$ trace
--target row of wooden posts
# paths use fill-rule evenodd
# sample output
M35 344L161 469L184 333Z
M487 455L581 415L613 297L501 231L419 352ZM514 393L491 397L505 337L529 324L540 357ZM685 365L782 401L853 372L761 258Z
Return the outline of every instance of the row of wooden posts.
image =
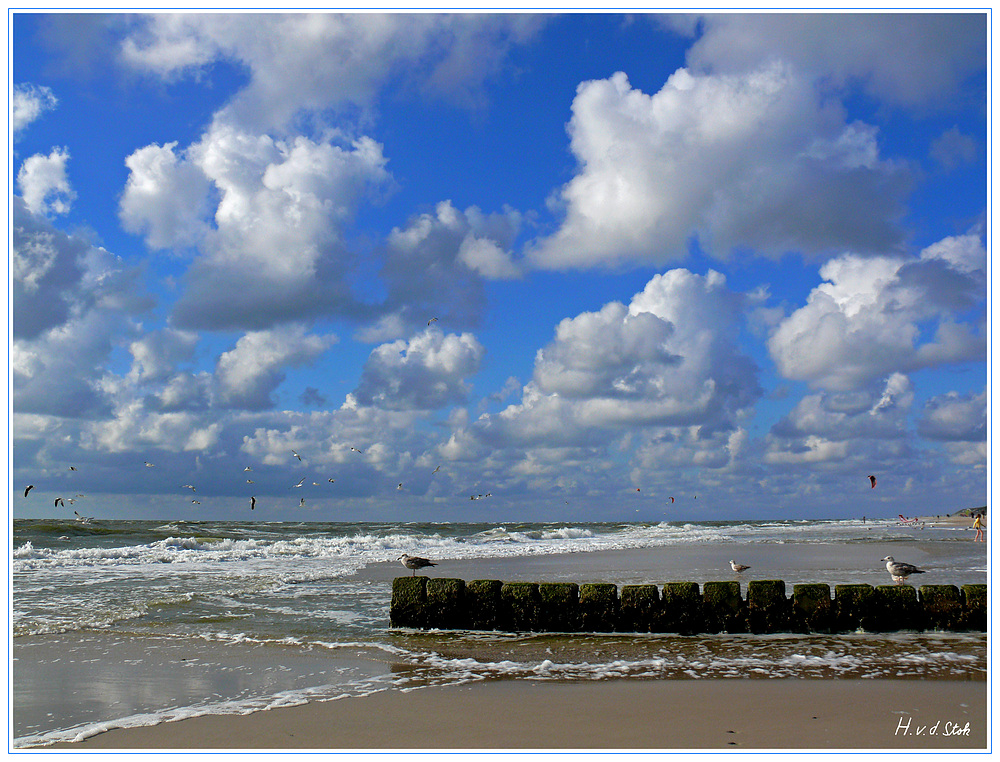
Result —
M986 584L921 586L850 584L831 586L822 583L794 584L790 598L782 580L752 580L743 599L739 581L684 582L668 582L661 587L651 584L617 586L609 583L559 583L509 582L409 576L394 579L390 609L390 625L397 628L553 632L749 633L798 632L802 633L881 632L908 630L985 631L987 626L987 588Z

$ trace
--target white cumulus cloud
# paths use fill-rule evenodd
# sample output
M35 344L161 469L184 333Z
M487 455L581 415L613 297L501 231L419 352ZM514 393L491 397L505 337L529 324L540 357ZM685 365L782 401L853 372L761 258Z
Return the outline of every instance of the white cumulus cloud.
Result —
M572 150L580 165L576 176L561 188L555 201L566 213L558 232L533 243L528 254L535 265L548 268L611 266L638 262L663 263L684 258L692 235L714 256L726 257L738 246L777 256L789 249L818 253L838 246L868 250L888 248L899 238L894 225L906 179L900 168L879 159L876 130L867 124L845 123L843 111L824 103L810 82L790 66L775 62L747 72L708 75L680 68L651 96L633 87L624 73L579 85L569 128Z
M43 215L66 214L70 209L76 195L69 183L66 168L70 155L66 148L53 148L49 155L35 154L24 161L17 175L17 184L25 204L32 213Z
M780 372L787 378L806 381L815 386L836 390L857 388L894 372L909 372L926 367L981 358L985 350L985 249L978 235L950 237L925 249L917 259L885 256L868 258L847 254L829 261L819 270L824 282L812 290L805 304L779 323L768 340L768 348ZM966 323L961 317L965 311L983 309L980 318Z
M58 101L50 88L27 83L14 85L11 95L11 128L15 138L19 136L27 127L44 113L55 108Z

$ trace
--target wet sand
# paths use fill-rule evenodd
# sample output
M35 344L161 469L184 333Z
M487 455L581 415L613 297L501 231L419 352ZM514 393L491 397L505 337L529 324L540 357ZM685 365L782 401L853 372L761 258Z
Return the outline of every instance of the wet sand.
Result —
M584 683L560 683L514 680L381 693L277 709L241 716L203 716L148 727L110 730L80 742L49 747L85 751L100 749L172 750L195 749L423 749L516 750L591 749L595 750L772 749L986 749L988 741L986 681L898 680L719 679L715 680L619 680Z

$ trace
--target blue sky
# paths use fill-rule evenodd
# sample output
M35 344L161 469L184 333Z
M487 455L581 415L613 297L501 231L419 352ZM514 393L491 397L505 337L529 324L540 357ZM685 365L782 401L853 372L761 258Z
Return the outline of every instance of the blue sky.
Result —
M13 13L11 22L11 415L13 515L288 520L660 520L885 516L946 513L987 502L987 18L985 14L283 14L216 13L76 15Z

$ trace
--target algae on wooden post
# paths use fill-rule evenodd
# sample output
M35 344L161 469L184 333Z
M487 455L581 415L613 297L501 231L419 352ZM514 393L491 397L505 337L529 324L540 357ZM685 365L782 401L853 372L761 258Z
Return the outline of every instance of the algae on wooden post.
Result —
M467 628L475 630L491 630L500 629L500 591L503 583L498 580L474 580L467 583L465 587L465 595L468 607L467 618Z
M464 598L465 584L463 579L443 578L428 578L426 585L426 598L427 624L431 627L445 629L464 629L468 626L466 613L468 608Z
M968 584L962 586L964 601L961 630L987 631L987 584Z
M875 592L873 586L866 584L835 585L834 611L835 621L835 631L840 632L852 632L860 629L871 631L876 630Z
M554 632L576 632L580 630L581 624L581 616L579 604L579 592L578 585L574 583L540 583L538 588L541 605L540 627L543 631Z
M654 585L624 585L620 593L618 624L617 630L625 632L658 632L661 625L661 607L658 588Z
M923 630L922 614L917 595L916 589L908 585L881 585L876 587L876 601L875 606L877 614L875 630L886 632L904 630Z
M580 586L580 596L581 626L584 631L593 632L610 632L614 630L617 622L618 606L617 586L610 583L585 583Z
M736 581L710 581L703 584L702 605L706 632L717 632L742 633L747 631L746 608L740 596L740 584Z
M930 630L955 630L960 622L962 613L962 594L956 585L921 585L918 590L920 604L923 614L925 627Z
M500 593L501 603L501 616L506 625L503 629L515 631L540 631L540 621L541 603L537 583L523 582L507 582L502 585Z
M396 577L393 582L390 609L390 627L401 627L422 628L427 626L426 597L426 587L427 577Z
M752 633L773 633L787 631L789 623L790 606L785 594L785 583L780 580L753 580L748 583L747 594L747 603L749 627Z
M792 628L797 632L809 633L811 632L828 633L833 631L834 620L830 586L827 584L809 583L794 585L792 599Z
M702 603L698 584L691 582L672 582L664 584L662 592L662 631L683 634L691 634L701 632L703 628Z

